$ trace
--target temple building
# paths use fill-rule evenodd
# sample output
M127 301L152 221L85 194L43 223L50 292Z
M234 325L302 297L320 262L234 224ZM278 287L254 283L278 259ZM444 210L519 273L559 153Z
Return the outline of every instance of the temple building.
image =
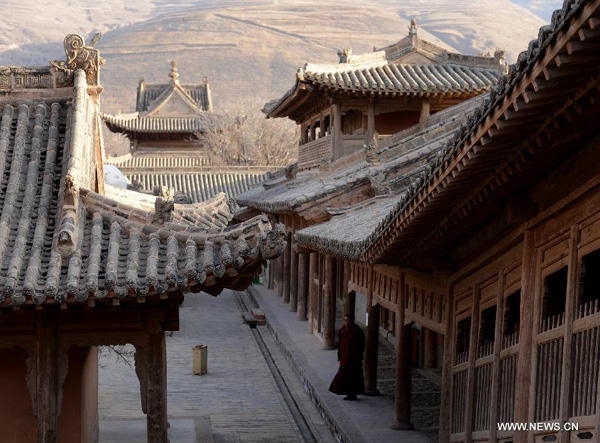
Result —
M368 323L365 372L366 393L377 394L377 344L382 329L394 337L397 356L394 429L411 429L411 367L417 350L419 365L442 367L442 400L439 429L439 442L494 441L528 443L547 441L598 442L600 415L600 298L599 294L600 192L598 176L600 112L600 1L591 0L567 0L498 82L488 93L444 110L349 157L328 164L315 175L279 178L237 198L241 203L269 213L286 224L291 244L270 269L269 283L321 339L325 348L333 348L337 312L355 312L357 320ZM498 429L498 423L545 423L536 430ZM422 340L415 350L414 332L419 329ZM562 425L576 422L577 429Z
M0 168L3 193L0 199L0 337L0 391L7 412L0 415L1 441L60 443L98 441L98 372L97 345L132 344L135 348L136 375L139 379L141 408L147 416L147 442L167 443L167 398L165 332L179 329L178 309L186 293L203 291L216 296L225 288L244 289L261 270L266 260L277 257L285 245L282 228L261 215L238 225L231 225L232 212L224 194L202 204L175 205L172 189L163 188L158 198L105 185L103 171L104 148L101 135L99 66L104 62L92 44L86 45L81 35L68 35L65 40L66 61L53 62L48 68L0 67Z
M157 193L161 186L173 187L188 203L199 203L224 192L231 198L250 189L265 180L267 173L277 167L247 166L212 166L210 154L202 144L201 136L205 128L206 116L213 111L210 85L206 77L202 84L181 84L176 61L172 61L168 84L148 84L142 78L138 85L135 113L102 114L103 120L110 131L124 135L130 140L130 152L123 156L107 158L107 163L118 167L131 182L134 188L147 193Z
M354 55L349 47L339 52L339 64L318 64L308 63L298 69L295 84L284 96L265 105L264 111L270 118L287 117L298 123L301 129L298 166L299 172L304 173L329 162L362 150L364 144L377 144L391 135L426 120L430 115L487 91L496 81L505 68L504 52L498 50L493 57L468 56L451 52L419 37L416 21L412 20L407 36L396 43L370 53Z

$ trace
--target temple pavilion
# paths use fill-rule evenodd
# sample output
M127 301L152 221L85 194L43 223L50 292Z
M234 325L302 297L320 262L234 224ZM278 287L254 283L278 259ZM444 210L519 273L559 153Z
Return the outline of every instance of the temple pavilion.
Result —
M212 114L213 109L210 85L206 77L201 84L180 84L177 62L172 60L168 84L148 84L142 78L138 84L135 113L102 114L103 120L110 131L125 135L130 143L130 152L123 156L107 158L107 163L118 167L131 182L134 188L147 193L157 193L161 186L173 187L182 200L192 203L202 202L224 192L231 198L250 189L265 180L268 172L277 168L256 166L212 166L210 155L202 144L201 137L205 127L207 114Z
M411 366L442 368L439 438L440 442L488 442L599 441L600 405L600 258L600 193L598 175L600 112L600 0L566 0L550 23L486 93L440 111L414 125L338 159L334 151L321 150L325 159L316 173L278 178L237 198L241 203L267 212L285 223L291 244L270 268L269 283L322 341L325 348L334 347L336 322L344 312L354 312L359 323L367 323L365 379L367 393L377 395L377 345L381 333L394 338L397 356L394 429L411 429ZM543 423L535 430L498 429L497 423ZM342 84L338 73L320 78ZM305 77L302 69L296 82L299 93ZM578 424L576 428L562 427L565 422Z
M103 171L104 148L101 135L99 66L104 62L92 44L86 45L81 35L68 35L65 40L66 61L52 62L52 66L39 68L0 67L0 188L0 316L0 390L6 410L0 415L1 441L60 443L98 441L98 345L133 344L136 350L135 367L140 386L140 404L147 417L147 442L167 443L167 398L165 332L179 329L178 308L186 293L203 291L216 296L225 288L244 289L261 270L266 260L278 256L285 244L281 226L272 224L263 214L238 225L231 225L232 214L226 198L222 194L202 204L176 205L173 189L162 188L158 198L105 185Z
M298 168L303 173L362 150L364 144L378 144L391 135L426 120L430 115L487 91L504 71L506 66L503 51L497 51L493 57L468 56L449 51L420 37L416 21L410 23L408 35L396 43L370 53L355 55L350 48L338 51L339 63L331 64L308 63L298 69L294 86L280 98L265 105L264 111L269 118L287 117L298 123L301 129Z

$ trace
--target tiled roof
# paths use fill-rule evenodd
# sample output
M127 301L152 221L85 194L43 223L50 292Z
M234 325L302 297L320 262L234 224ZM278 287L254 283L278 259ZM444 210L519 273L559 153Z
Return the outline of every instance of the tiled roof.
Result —
M23 99L16 93L0 99L0 187L5 190L0 195L0 306L47 305L87 301L91 303L132 298L142 303L147 296L167 296L170 291L202 290L217 295L224 287L243 288L249 284L266 259L277 256L285 244L282 226L271 224L265 216L259 216L235 226L224 226L231 214L222 196L202 205L174 206L171 192L163 193L151 206L146 197L104 195L98 110L96 102L89 96L85 72L78 68L74 73L74 88L63 87L49 94L47 98L33 100L29 90Z
M463 66L455 64L395 64L383 60L362 65L347 64L331 65L320 65L308 64L303 67L301 73L304 80L316 85L339 90L353 90L371 92L393 93L405 95L440 94L449 95L457 93L471 92L480 93L488 89L496 83L499 75L498 69Z
M476 97L457 106L438 112L428 120L424 129L419 129L418 125L393 136L391 143L380 148L377 154L381 159L380 163L370 165L365 158L337 171L287 180L281 177L271 182L267 182L237 197L236 200L240 205L253 207L266 212L282 212L293 211L302 205L306 205L324 198L342 195L361 186L370 186L370 177L380 172L386 175L386 183L392 187L403 185L406 179L405 173L411 174L427 159L434 159L439 150L467 119L468 114L481 103L482 97Z
M221 193L225 193L228 198L234 198L258 185L266 180L269 173L278 167L247 166L231 167L203 166L207 158L191 155L175 154L171 156L147 154L129 154L124 156L107 158L107 163L117 166L134 185L139 186L142 192L151 193L163 186L169 187L186 196L193 203L198 203L212 198Z
M148 84L142 81L138 86L138 99L136 105L136 111L141 112L147 112L155 100L160 97L169 86L169 84ZM206 112L212 111L212 103L209 84L207 82L202 84L195 84L179 85L194 102L199 109Z
M469 56L450 52L434 44L421 39L417 35L416 24L412 23L409 35L395 44L370 53L352 56L350 48L338 53L341 62L337 64L318 64L308 63L298 69L294 86L280 98L267 103L263 110L270 117L288 116L287 105L293 103L296 97L309 92L311 87L332 92L353 92L386 95L453 97L472 97L488 90L495 85L505 66L504 55L500 50L492 57Z
M464 202L470 210L485 198L480 194L472 197L477 200L468 199L465 187L490 197L495 185L494 175L497 169L502 177L500 184L509 179L510 175L525 168L532 155L530 151L516 156L513 150L541 143L535 150L539 151L545 145L551 145L551 138L530 140L524 136L520 118L527 119L526 133L532 135L551 122L555 112L562 110L568 105L575 106L581 113L584 105L576 102L585 94L575 94L576 90L587 91L590 80L595 78L600 69L597 24L600 7L595 0L565 0L562 7L553 13L550 25L540 28L538 38L530 42L528 49L520 54L516 62L491 90L489 96L469 118L467 122L445 146L431 167L396 205L374 235L372 244L365 252L364 259L399 258L398 251L413 252L421 240L432 233L432 226L437 226L442 217L447 217L449 209ZM513 153L506 156L515 160L503 169L498 169L505 164L482 160L488 156L501 155L501 151ZM486 178L486 186L470 181L469 176ZM595 127L587 125L574 133L580 137ZM466 209L454 210L454 214L469 213ZM598 99L583 101L587 107ZM423 209L427 201L427 224ZM522 145L527 140L531 145ZM416 234L417 228L424 231ZM477 155L472 154L476 147ZM569 123L572 117L566 117Z
M339 211L339 213L326 222L313 225L296 232L295 237L297 244L315 250L352 260L359 260L366 247L370 244L373 235L379 225L383 222L404 193L399 193L392 196L371 198Z
M227 227L233 218L236 208L234 202L223 193L220 193L215 196L201 203L187 204L179 204L175 203L172 215L173 221L184 224L190 224L208 229L217 227L222 228ZM140 192L119 188L105 183L105 197L117 202L124 201L141 209L148 211L154 211L156 202L156 196Z
M146 117L140 116L138 112L129 114L103 114L102 117L109 129L113 132L153 133L200 133L203 129L203 121L201 117L194 118L186 117Z
M141 80L138 85L136 108L136 112L127 114L104 114L102 117L111 131L128 134L129 133L198 133L202 131L204 122L202 117L207 113L212 111L212 104L209 84L207 80L202 84L194 85L183 85L179 83L178 76L177 63L173 60L170 74L171 80L166 84L148 84ZM172 101L177 102L180 107L175 111L167 109L166 114L160 110Z

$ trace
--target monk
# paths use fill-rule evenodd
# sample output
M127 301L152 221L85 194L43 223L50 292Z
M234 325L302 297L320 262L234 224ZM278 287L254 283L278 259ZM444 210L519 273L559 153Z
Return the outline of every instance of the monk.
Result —
M357 400L357 395L364 395L364 385L363 368L362 364L365 342L364 335L360 327L355 324L352 314L346 314L344 317L344 323L339 332L338 355L339 369L328 390L339 395L346 395L343 400Z

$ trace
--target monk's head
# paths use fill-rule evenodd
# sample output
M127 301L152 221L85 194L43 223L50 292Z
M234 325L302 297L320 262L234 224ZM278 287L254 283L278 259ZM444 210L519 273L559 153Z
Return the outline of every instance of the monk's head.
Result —
M354 319L352 314L345 314L344 317L344 326L348 327L349 326L353 324L354 324Z

